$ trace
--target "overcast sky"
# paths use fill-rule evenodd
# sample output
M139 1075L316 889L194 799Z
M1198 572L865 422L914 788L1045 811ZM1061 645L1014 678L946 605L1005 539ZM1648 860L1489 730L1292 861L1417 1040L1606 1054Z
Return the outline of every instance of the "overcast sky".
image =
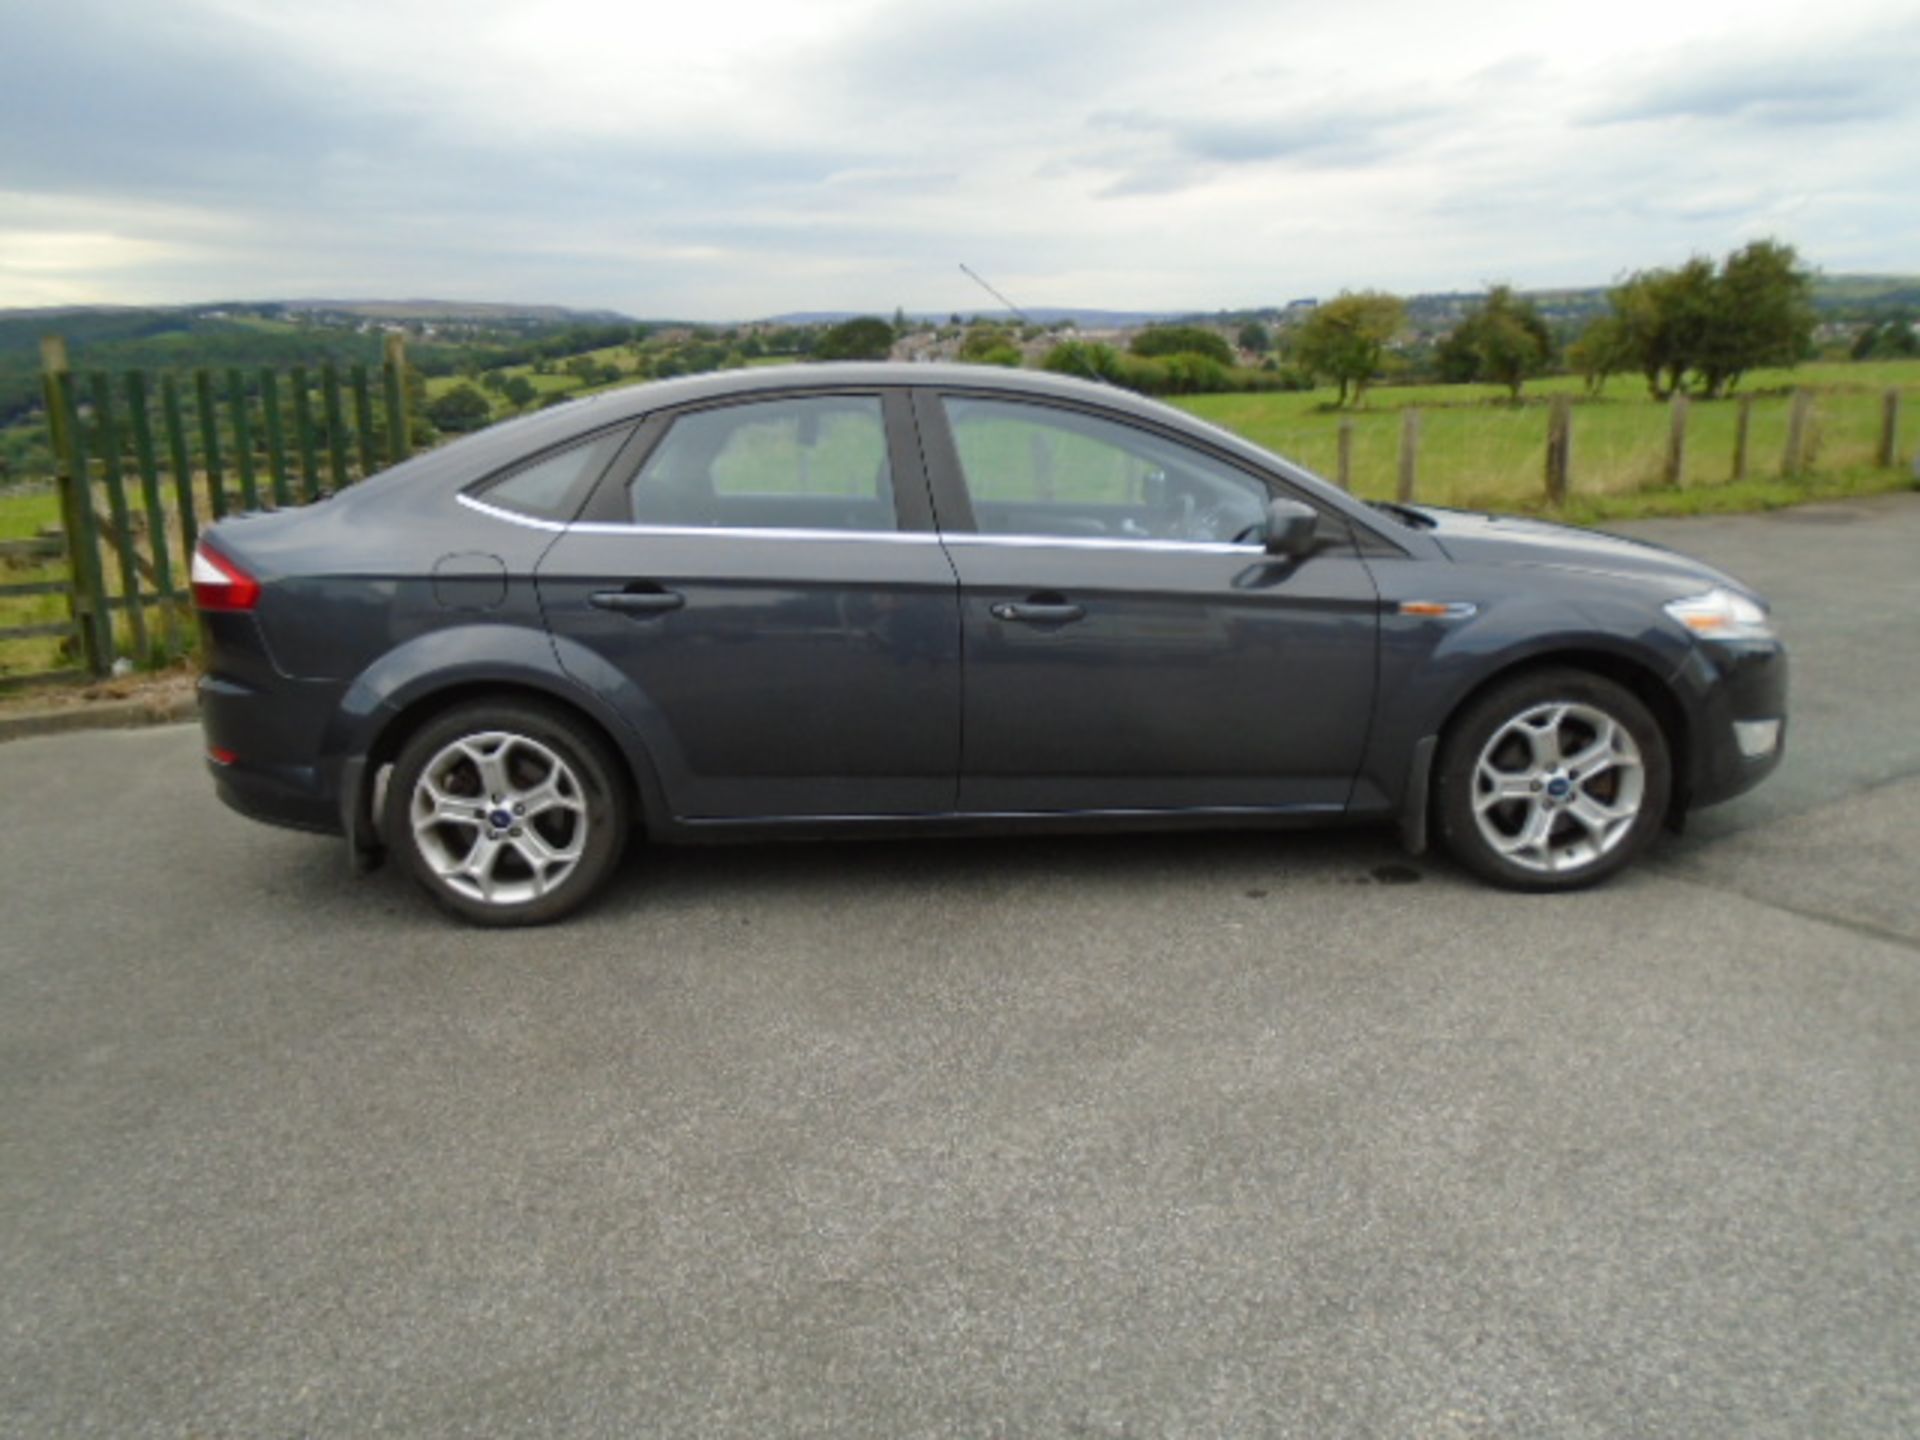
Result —
M1166 309L1236 307L1372 286L1404 291L1603 283L1622 272L1777 235L1825 271L1920 271L1920 12L1911 0L1557 3L1239 0L970 0L948 3L511 0L0 0L0 306L291 297L452 298L612 307L635 315L725 319L807 308L973 310L992 305L956 268L964 259L1022 304Z

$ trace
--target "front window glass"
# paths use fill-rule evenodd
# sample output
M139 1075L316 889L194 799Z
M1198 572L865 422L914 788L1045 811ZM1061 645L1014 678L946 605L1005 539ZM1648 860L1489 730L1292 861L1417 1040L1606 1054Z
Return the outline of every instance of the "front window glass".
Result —
M769 400L694 412L678 417L629 488L631 517L638 524L727 528L821 529L863 531L897 528L881 401L872 396L824 396Z
M1143 430L1071 410L1019 402L952 397L943 400L980 534L1219 543L1256 540L1264 524L1268 491L1259 479L1189 447Z

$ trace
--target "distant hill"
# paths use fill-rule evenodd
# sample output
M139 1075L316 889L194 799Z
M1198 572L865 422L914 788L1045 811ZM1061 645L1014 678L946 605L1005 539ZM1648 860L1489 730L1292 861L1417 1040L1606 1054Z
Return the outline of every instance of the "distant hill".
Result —
M1036 306L1024 309L1021 314L1033 323L1044 325L1060 325L1068 322L1085 329L1131 328L1176 319L1181 312ZM837 323L862 316L889 318L892 313L873 310L839 310L790 312L766 318L759 323L792 326L808 326ZM926 311L908 312L907 319L917 323L946 323L955 312L964 320L976 319L1001 323L1019 323L1022 317L1001 307L944 312Z
M296 300L219 302L177 307L43 307L0 311L0 427L10 424L39 407L41 391L39 346L44 335L57 334L66 340L72 364L79 370L287 367L293 365L379 363L386 329L401 328L408 334L408 353L416 367L429 374L451 367L474 348L493 355L547 343L580 349L627 340L636 323L613 312L480 302Z
M424 299L408 300L348 300L304 299L273 302L283 313L347 315L373 320L412 321L475 321L492 323L526 321L544 324L575 324L636 323L634 318L610 309L579 310L560 306Z
M1816 275L1812 287L1813 304L1827 318L1835 320L1868 320L1903 310L1920 310L1920 276ZM1562 327L1575 326L1607 310L1610 285L1572 288L1542 288L1519 292L1534 303L1549 322ZM1484 290L1424 293L1405 296L1410 329L1435 336L1447 332L1484 298ZM1292 304L1189 313L1178 318L1186 321L1231 326L1254 320L1271 323L1311 312L1312 300Z
M207 302L180 306L92 306L0 308L0 354L37 347L40 335L59 332L73 344L140 338L231 322L282 320L301 323L336 323L465 324L486 328L521 329L576 325L633 324L635 320L611 309L578 310L560 306L435 300L354 300L298 299Z

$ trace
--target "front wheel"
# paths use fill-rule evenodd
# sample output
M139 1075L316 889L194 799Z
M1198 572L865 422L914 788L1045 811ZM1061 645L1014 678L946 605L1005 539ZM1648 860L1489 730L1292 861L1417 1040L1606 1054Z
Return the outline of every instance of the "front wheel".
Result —
M581 905L613 869L623 849L629 820L628 798L616 763L599 737L565 714L535 702L504 701L463 704L423 727L400 751L387 791L385 825L388 843L400 851L416 880L446 908L464 919L488 926L539 924L558 919Z
M1442 839L1455 858L1483 877L1510 888L1540 891L1567 890L1595 883L1623 868L1653 837L1664 819L1671 791L1671 760L1664 734L1644 703L1623 686L1587 671L1557 669L1532 672L1501 684L1470 706L1448 732L1438 763L1435 804Z

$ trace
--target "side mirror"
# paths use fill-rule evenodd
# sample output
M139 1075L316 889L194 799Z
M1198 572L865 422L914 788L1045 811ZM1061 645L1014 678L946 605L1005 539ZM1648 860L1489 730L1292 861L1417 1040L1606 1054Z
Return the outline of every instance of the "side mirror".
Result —
M1311 552L1316 538L1318 512L1301 502L1283 497L1270 498L1267 506L1264 547L1267 554L1296 560L1304 558Z

